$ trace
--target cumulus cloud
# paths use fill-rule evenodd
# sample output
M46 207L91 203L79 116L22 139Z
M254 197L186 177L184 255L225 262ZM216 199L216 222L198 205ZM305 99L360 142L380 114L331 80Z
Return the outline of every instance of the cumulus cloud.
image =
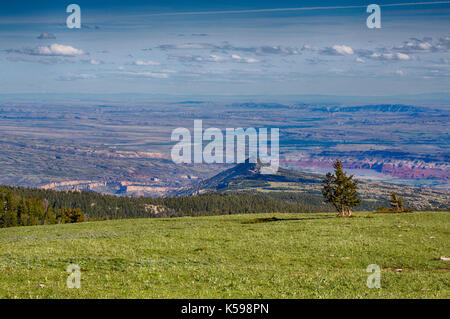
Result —
M238 62L245 63L255 63L260 62L256 59L252 58L247 58L239 56L239 55L234 54L231 56L232 60L234 60Z
M324 48L324 49L320 51L322 54L329 55L352 55L354 54L354 50L350 47L346 45L332 45L334 46Z
M348 46L344 45L335 45L331 47L333 50L339 54L344 55L350 55L354 53L352 48Z
M426 52L435 51L436 49L435 45L431 43L432 39L430 38L425 38L422 40L416 38L412 38L407 41L405 41L402 45L398 46L394 46L393 50L405 53L415 53Z
M433 41L432 37L426 37L422 39L415 38L411 38L407 41L403 42L400 46L394 46L393 50L404 53L408 54L415 53L442 52L447 52L450 48L450 37L446 36L447 37L442 37L437 41Z
M426 38L422 40L415 38L411 38L410 40L406 41L401 45L398 46L394 46L393 50L408 53L416 53L433 51L435 50L435 46L431 43L432 38Z
M361 54L365 57L369 59L384 61L406 61L411 59L411 57L407 54L396 52L398 53L382 53L372 52L368 54L366 53Z
M42 33L36 38L41 39L56 39L56 36L54 34L48 33Z
M137 66L156 66L161 64L158 62L152 61L150 60L146 61L140 60L138 60L132 63Z
M390 61L405 61L414 60L414 54L440 52L448 52L450 49L450 37L442 37L437 41L433 41L432 37L424 37L423 39L411 38L399 45L379 48L370 50L366 49L354 49L346 45L334 45L318 50L321 54L333 56L337 56L356 55L356 61L363 64L367 60ZM310 46L304 46L302 50L307 51L313 51Z
M30 48L18 50L12 49L6 51L9 53L13 53L30 55L43 56L61 56L70 57L77 56L85 54L84 50L77 49L71 46L59 44L54 44L47 46L39 46L35 48L29 49Z
M40 46L35 49L34 50L35 54L40 55L61 56L76 56L84 54L82 50L74 48L75 47L65 45L57 44L53 44L49 46Z
M406 54L402 53L397 53L396 55L395 53L395 58L399 60L410 60L410 56Z

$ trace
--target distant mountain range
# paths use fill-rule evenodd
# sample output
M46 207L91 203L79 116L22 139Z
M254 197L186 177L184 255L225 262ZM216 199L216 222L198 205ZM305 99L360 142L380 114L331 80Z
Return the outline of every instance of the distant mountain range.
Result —
M363 104L380 103L384 104L393 103L430 105L448 105L450 98L450 93L444 92L379 96L356 96L308 94L287 95L199 95L152 94L137 93L131 93L99 94L79 93L75 94L65 93L58 94L38 93L0 94L1 101L40 101L44 102L53 101L76 101L123 102L147 100L177 103L190 102L200 103L208 101L225 102L237 102L245 100L250 100L257 103L265 103L268 101L277 101L280 103L295 103L299 101L311 104L333 104L337 103L344 104Z
M382 104L380 105L373 105L351 106L333 106L333 105L314 107L314 106L310 109L313 111L332 113L342 112L346 113L363 112L376 112L407 113L413 113L428 112L432 111L439 112L443 110L434 109L427 107L420 107L408 105L398 104ZM300 104L290 104L268 103L236 103L231 105L235 107L252 108L274 109L293 108L304 108L310 105L302 103Z

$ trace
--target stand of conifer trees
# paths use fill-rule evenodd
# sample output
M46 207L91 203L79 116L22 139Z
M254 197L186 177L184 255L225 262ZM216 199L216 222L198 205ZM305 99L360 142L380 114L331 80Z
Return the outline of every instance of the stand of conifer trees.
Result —
M14 188L0 187L0 228L19 226L27 226L62 223L72 223L84 221L84 215L81 209L77 208L61 208L55 211L53 207L46 198L32 197L25 196L22 189L21 194L15 193Z

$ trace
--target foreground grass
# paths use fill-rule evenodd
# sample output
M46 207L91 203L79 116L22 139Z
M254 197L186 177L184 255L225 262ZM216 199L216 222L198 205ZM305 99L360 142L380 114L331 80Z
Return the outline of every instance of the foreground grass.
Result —
M351 219L335 218L333 214L293 214L238 215L192 218L122 220L62 225L37 226L0 229L0 298L401 298L450 298L449 261L439 260L439 256L450 257L449 212L444 212L402 214L359 214ZM81 289L67 289L66 284L67 274L65 269L71 262L81 266ZM366 285L368 264L378 264L382 268L381 289L369 289Z

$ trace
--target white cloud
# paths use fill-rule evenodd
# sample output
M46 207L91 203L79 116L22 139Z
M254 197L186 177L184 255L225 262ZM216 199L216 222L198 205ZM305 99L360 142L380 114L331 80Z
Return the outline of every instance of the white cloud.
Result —
M408 41L403 46L397 47L395 48L399 50L418 51L428 51L432 49L433 47L433 45L432 44L428 42Z
M367 57L378 60L400 60L404 61L409 60L412 58L408 55L403 53L376 53L374 52Z
M321 54L330 55L353 55L354 53L353 49L350 47L346 45L332 45L334 46L323 48L320 52Z
M82 50L74 48L74 47L66 45L57 44L53 44L49 46L40 46L33 50L32 52L36 55L57 56L72 56L83 55L84 53Z
M256 59L252 58L245 58L235 54L234 54L230 57L234 60L239 61L237 62L248 63L255 63L260 62Z
M83 55L86 53L83 50L77 49L71 46L59 44L54 44L47 46L39 46L35 48L13 49L9 49L5 51L11 54L11 53L27 55L34 56L57 57L71 57Z
M401 53L397 53L396 56L397 59L402 60L409 60L410 58L410 56L406 54Z
M139 60L138 60L133 63L133 64L137 66L156 66L161 64L158 62L153 61L149 60L147 61Z
M351 47L344 45L334 45L333 47L332 45L332 49L336 51L336 53L343 55L350 55L354 54L353 49Z
M450 37L446 36L441 38L437 41L433 41L432 37L426 37L422 39L412 38L402 44L402 45L394 47L394 50L404 53L418 53L441 52L447 52L450 48Z

